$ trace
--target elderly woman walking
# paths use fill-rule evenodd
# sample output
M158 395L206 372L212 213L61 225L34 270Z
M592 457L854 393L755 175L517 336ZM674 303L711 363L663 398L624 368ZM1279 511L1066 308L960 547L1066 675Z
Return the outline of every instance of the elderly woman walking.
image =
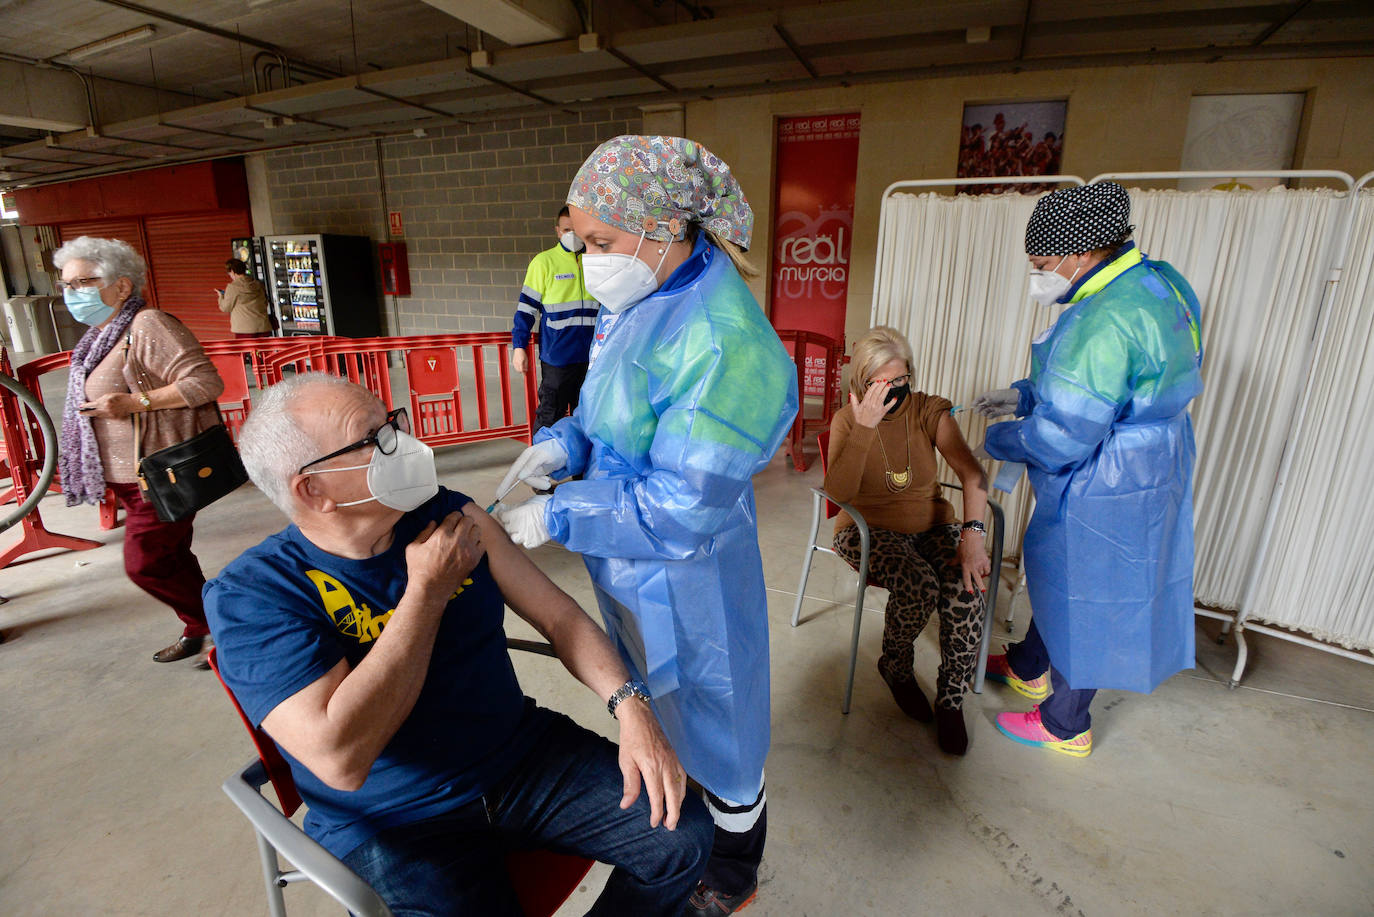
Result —
M173 662L202 652L209 634L201 598L205 578L191 549L193 516L176 522L163 522L139 492L136 453L149 454L197 434L219 422L214 403L224 384L195 337L173 315L148 307L140 295L146 270L142 258L123 241L81 236L61 246L54 255L66 306L76 320L90 327L72 351L59 454L62 487L68 506L100 502L108 485L126 511L124 558L128 578L151 596L171 607L183 624L181 637L152 657L158 662Z

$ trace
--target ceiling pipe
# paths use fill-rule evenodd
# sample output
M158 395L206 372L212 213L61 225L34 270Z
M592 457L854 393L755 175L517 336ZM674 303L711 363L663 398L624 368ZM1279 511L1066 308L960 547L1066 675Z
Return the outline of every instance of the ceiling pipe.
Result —
M73 66L47 59L35 59L0 51L0 59L31 66L41 69L54 69L76 75L82 83L85 94L91 128L99 132L100 127L100 121L93 82L87 74Z
M292 61L285 51L275 44L214 26L192 19L124 0L94 0L101 3L181 26L188 29L259 49L277 58L286 74L285 83L289 85ZM336 77L342 75L326 68L303 62L295 62L295 68L304 72L313 72L327 77ZM255 91L261 91L257 84L256 56L255 60Z

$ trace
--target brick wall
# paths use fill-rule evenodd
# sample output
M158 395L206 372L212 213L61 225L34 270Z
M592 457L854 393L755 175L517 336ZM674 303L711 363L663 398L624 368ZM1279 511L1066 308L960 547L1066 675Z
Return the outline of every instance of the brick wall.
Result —
M322 232L367 235L375 241L387 241L387 210L401 211L411 275L412 296L387 299L382 322L387 333L408 334L508 330L527 263L538 252L554 243L552 227L575 171L598 143L615 135L640 132L641 114L635 107L567 113L559 111L480 125L432 129L424 139L408 136L343 142L266 154L269 191L276 234ZM384 207L378 167L379 150L386 189Z

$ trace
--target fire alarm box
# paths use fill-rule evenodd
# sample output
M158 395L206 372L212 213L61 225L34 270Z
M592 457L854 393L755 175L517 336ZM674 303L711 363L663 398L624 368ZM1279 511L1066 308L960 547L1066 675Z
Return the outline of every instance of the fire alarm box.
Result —
M409 275L407 254L405 242L393 242L391 243L380 243L378 247L383 289L386 294L401 296L411 295L411 285Z

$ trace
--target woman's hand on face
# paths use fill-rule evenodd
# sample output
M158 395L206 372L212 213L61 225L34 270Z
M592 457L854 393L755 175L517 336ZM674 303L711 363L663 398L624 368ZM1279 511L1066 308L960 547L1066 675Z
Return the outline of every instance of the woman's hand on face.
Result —
M857 423L868 428L875 428L887 412L885 400L890 387L890 382L886 380L876 380L866 391L862 400L858 399L851 391L849 397Z
M962 567L962 580L964 590L971 593L984 591L984 580L991 572L991 563L985 547L985 540L982 534L972 530L964 530L961 535L957 550L957 564Z
M79 409L81 414L88 417L107 419L123 419L128 417L136 411L141 409L142 405L133 394L126 392L113 392L102 395L93 401L83 403Z

